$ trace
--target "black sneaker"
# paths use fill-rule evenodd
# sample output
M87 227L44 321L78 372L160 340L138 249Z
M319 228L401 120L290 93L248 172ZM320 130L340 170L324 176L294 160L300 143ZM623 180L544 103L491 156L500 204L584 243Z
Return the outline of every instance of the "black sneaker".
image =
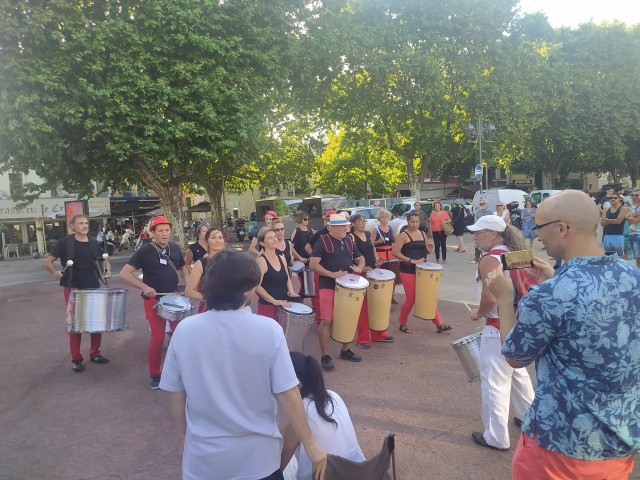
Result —
M109 360L101 355L97 355L97 356L90 358L90 361L96 363L101 364L105 364L109 363Z
M159 376L155 377L152 377L150 380L149 385L151 389L155 390L160 388L159 386L161 377Z
M322 367L325 371L332 371L335 369L335 365L333 363L332 359L329 355L325 355L321 357L321 361Z
M77 373L83 372L85 367L84 366L81 360L73 360L72 363L72 370Z
M341 359L350 361L355 362L361 362L363 358L359 356L349 349L345 350L341 350L340 356L339 358Z

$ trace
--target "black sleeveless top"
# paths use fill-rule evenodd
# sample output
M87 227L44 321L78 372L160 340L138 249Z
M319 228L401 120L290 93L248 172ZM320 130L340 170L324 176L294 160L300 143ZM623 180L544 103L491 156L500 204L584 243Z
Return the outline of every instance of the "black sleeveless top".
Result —
M289 239L285 239L285 247L284 251L282 251L276 248L276 252L280 257L280 255L284 256L286 261L286 265L290 265L292 260L290 248L291 242Z
M266 257L262 255L267 265L267 270L263 277L261 285L275 300L288 300L288 290L287 286L288 276L287 266L283 262L281 255L278 253L278 259L280 263L280 271L276 271ZM270 303L259 296L259 303L269 305Z
M310 241L314 234L311 229L304 231L297 226L296 231L293 241L293 246L295 250L298 255L304 258L310 258L310 254L306 253L305 247Z
M422 240L413 240L407 231L402 232L410 238L410 242L404 244L401 249L401 253L411 259L424 259L427 255L426 240L424 232L420 231L419 232L422 236ZM416 268L415 264L408 264L404 262L401 262L399 268L400 272L406 273L415 274Z
M609 224L603 227L603 235L624 235L624 226L625 220L619 224ZM619 207L615 214L609 208L606 213L606 219L614 220L617 219L621 212L623 207Z
M355 233L352 233L353 239L356 246L359 252L364 256L365 260L365 266L373 268L376 268L375 260L374 247L371 241L371 232L365 231L366 240L364 241L359 238Z

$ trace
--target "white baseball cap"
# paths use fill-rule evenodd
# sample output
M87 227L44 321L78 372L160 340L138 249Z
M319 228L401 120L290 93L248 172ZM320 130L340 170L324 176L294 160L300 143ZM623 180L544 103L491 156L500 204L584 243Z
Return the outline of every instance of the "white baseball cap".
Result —
M489 230L497 232L503 232L506 228L506 224L504 220L500 217L495 215L485 215L478 219L476 223L467 227L469 231L475 232L483 230Z

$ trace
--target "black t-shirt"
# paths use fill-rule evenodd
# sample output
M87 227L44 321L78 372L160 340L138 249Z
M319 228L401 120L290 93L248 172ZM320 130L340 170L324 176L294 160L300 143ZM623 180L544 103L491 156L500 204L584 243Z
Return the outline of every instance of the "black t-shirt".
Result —
M424 233L421 231L413 233L415 236L418 232L422 238L414 239L408 234L410 233L406 231L402 234L409 236L410 241L404 244L401 249L401 253L413 260L416 260L426 258L428 253L426 243L426 239ZM416 265L403 262L399 266L399 272L415 274L416 270Z
M366 239L365 241L361 240L355 233L351 234L353 237L354 242L359 252L364 256L365 260L365 266L372 268L376 268L375 255L375 250L371 240L371 233L367 231L364 231Z
M91 238L86 242L78 241L73 234L59 240L54 246L51 253L52 256L59 259L64 269L63 276L60 282L60 286L82 289L99 288L99 283L98 271L95 262L97 259L101 264L103 251L96 239ZM74 261L73 267L65 268L68 260ZM70 249L70 242L74 242L72 256Z
M308 243L310 244L312 248L315 247L316 242L317 242L321 235L328 235L329 231L327 226L324 227L324 228L314 233Z
M352 258L359 258L361 254L348 235L342 240L338 240L329 234L323 236L315 243L311 257L320 257L320 265L326 269L332 272L344 271L351 274L350 266L352 265ZM321 275L319 276L319 288L331 289L335 288L335 279Z
M314 233L311 229L304 231L298 227L296 229L296 233L293 240L293 246L298 255L304 258L308 258L311 256L305 251L305 246L310 242L313 237Z
M171 242L163 249L158 247L165 254L163 259L152 243L146 244L137 251L131 258L128 263L136 269L142 270L144 276L143 282L154 289L159 293L172 292L176 290L179 279L177 274L168 262L172 260L177 270L180 270L185 264L181 249L177 244Z
M189 250L191 250L193 257L193 263L197 262L199 260L204 257L207 253L207 250L201 246L197 241L189 246Z

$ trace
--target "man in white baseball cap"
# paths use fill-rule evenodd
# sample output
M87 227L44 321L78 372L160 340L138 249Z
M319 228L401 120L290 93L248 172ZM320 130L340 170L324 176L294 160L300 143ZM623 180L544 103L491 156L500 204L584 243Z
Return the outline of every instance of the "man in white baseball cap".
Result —
M484 254L479 261L476 280L481 287L480 299L478 308L470 311L470 319L474 321L483 319L485 323L482 333L482 341L480 345L480 368L482 403L482 418L485 432L472 432L473 441L482 446L499 450L507 450L510 446L508 427L510 400L514 408L515 422L519 426L534 397L534 393L530 377L525 369L513 369L502 355L499 328L499 317L497 309L497 300L486 285L487 275L501 264L500 254L510 251L525 250L525 241L523 235L517 228L506 224L503 219L495 215L484 215L473 225L466 227L473 232L476 245Z
M316 314L319 330L319 337L322 368L326 371L333 371L335 367L328 351L333 315L334 296L336 280L351 272L360 273L365 266L365 260L347 233L350 227L349 221L341 214L331 214L328 226L329 234L324 234L320 236L318 241L314 244L310 259L310 269L319 275L319 308ZM350 343L343 343L339 358L346 361L359 362L363 359L354 353L349 347Z

